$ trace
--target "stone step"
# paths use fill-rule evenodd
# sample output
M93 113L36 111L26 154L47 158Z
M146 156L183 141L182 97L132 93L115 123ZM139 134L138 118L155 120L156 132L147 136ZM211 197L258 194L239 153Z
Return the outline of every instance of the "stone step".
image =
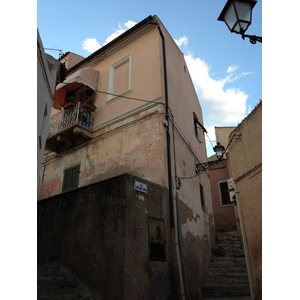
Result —
M81 282L65 267L57 263L47 263L45 264L38 264L37 289L37 298L41 300L60 300L64 299L71 300L92 300L88 292Z
M82 289L78 287L74 286L72 287L65 287L58 289L60 288L52 288L38 287L37 294L38 297L43 298L48 298L52 299L63 298L67 299L74 298L81 298L85 295L82 294Z
M246 296L250 296L250 290L249 285L242 285L240 284L236 285L230 284L232 285L221 285L205 286L205 287L202 292L202 296L205 298L222 297L231 296L235 297Z
M247 269L234 269L230 272L227 268L210 268L207 274L207 278L218 277L222 277L226 276L229 277L233 277L248 278L248 276Z
M250 291L245 257L242 239L240 235L224 233L217 233L216 241L216 245L212 252L213 254L206 278L205 284L202 290L202 296L205 298L225 298L234 299L238 297L250 296Z
M212 257L211 261L211 265L220 265L225 264L238 267L245 267L246 265L246 259L243 257L235 257L226 256L222 257Z
M206 279L205 286L222 285L228 285L233 284L238 285L236 284L243 285L248 285L249 283L247 274L246 276L208 276Z

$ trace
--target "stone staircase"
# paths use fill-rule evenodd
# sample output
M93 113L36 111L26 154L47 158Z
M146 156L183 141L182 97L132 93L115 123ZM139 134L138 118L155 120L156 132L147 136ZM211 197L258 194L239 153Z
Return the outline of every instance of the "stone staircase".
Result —
M235 232L227 233L218 232L216 238L216 245L214 249L212 249L212 258L204 286L202 290L202 297L205 299L236 299L234 298L249 296L241 299L250 299L250 290L247 272L246 263L243 247L242 237Z
M84 286L76 277L72 275L70 271L59 263L46 263L44 264L38 264L37 283L37 300L77 300L94 300L90 296L87 290Z

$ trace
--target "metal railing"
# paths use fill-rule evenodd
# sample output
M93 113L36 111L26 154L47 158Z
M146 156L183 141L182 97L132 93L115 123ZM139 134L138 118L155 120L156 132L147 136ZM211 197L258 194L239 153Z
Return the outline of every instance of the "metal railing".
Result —
M93 113L82 104L84 103L78 102L72 107L64 110L51 117L51 119L49 127L48 136L54 135L55 134L63 130L76 124L82 125L83 126L89 129L92 129L93 125Z

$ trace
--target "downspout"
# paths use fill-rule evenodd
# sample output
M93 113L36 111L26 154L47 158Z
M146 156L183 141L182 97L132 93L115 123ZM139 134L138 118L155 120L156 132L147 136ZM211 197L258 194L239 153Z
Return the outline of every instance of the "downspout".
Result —
M180 256L179 240L178 231L178 226L181 225L177 223L179 222L175 222L174 226L175 236L175 244L176 254L178 265L178 269L180 285L181 297L182 300L185 300L185 290L183 280L182 268ZM178 196L178 192L176 192L176 197L173 198L173 204L174 210L173 208L174 215L174 219L177 219L178 221L177 202Z
M189 300L187 279L185 270L186 270L184 258L182 249L180 243L180 223L178 201L178 192L176 192L176 196L173 197L172 186L173 188L172 176L171 153L171 140L168 125L166 129L167 145L167 152L168 174L169 195L170 217L171 228L174 228L175 236L175 243L176 255L178 267L178 271L180 283L181 299L184 300ZM167 124L170 124L169 110L168 87L167 73L166 56L166 52L165 39L158 22L148 22L152 25L156 25L159 31L162 40L163 60L164 79L164 83L166 111L166 118Z
M172 185L173 187L172 178L171 156L171 141L170 136L169 129L168 125L167 125L166 128L167 128L166 132L167 144L167 155L168 175L169 197L170 214L170 218L171 228L174 228L174 225L173 200ZM169 120L170 119L169 114L169 109L168 88L167 72L166 59L166 54L165 39L160 27L160 24L157 22L149 22L149 24L154 25L156 25L159 31L162 40L163 60L164 79L165 101L166 106L165 107L166 114L166 118L167 124L171 124L170 123Z

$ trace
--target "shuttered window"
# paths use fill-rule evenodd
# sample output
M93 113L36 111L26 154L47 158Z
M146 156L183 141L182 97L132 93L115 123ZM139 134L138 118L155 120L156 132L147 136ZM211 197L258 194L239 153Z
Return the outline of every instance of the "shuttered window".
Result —
M66 192L77 188L78 186L78 182L80 165L78 165L73 167L72 167L65 170L64 173L63 185L62 192Z
M219 182L219 188L220 196L221 206L231 205L233 204L230 200L228 189L228 185L227 181L221 181L223 182Z

